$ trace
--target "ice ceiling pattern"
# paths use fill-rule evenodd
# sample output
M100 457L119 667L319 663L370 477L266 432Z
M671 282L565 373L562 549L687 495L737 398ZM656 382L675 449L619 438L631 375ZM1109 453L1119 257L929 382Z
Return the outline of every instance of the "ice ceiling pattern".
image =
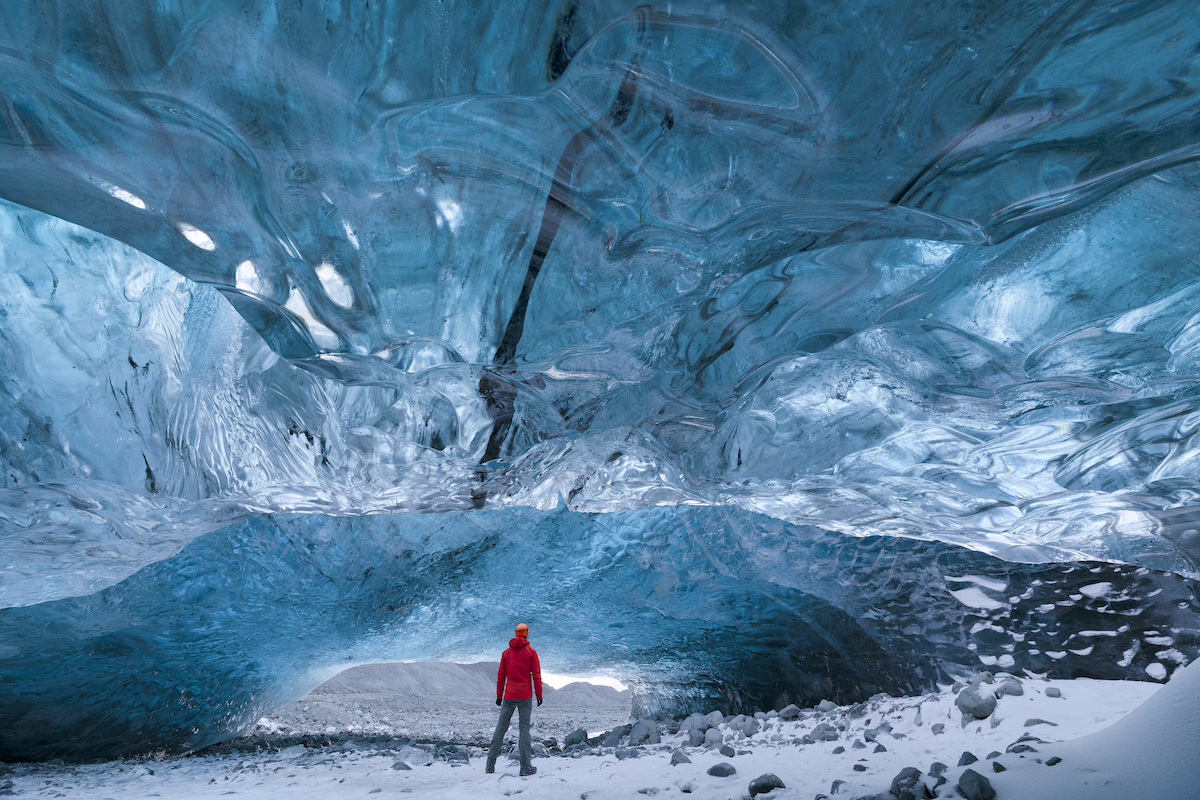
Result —
M838 537L919 540L957 553L1025 564L1098 560L1196 577L1200 570L1200 104L1200 18L1191 2L795 2L636 6L632 3L521 2L499 11L462 2L75 2L8 3L0 36L0 615L79 613L106 626L88 604L224 536L255 540L262 514L304 514L342 531L346 515L420 529L429 511L450 531L484 511L554 514L720 513L738 530L773 522ZM286 667L280 655L266 696L290 697L323 663ZM0 675L29 674L28 647L0 646ZM766 598L787 578L757 571L743 591ZM804 683L761 679L754 698ZM581 649L572 654L582 666L609 657ZM650 676L655 659L628 657Z

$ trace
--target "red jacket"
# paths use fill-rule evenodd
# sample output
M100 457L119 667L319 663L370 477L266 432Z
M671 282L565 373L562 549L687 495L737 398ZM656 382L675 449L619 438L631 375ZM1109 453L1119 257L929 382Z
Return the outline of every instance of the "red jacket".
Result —
M526 639L521 637L513 637L509 643L509 647L502 655L498 672L496 695L507 700L524 700L530 698L535 692L539 702L542 698L542 685L539 659L536 652Z

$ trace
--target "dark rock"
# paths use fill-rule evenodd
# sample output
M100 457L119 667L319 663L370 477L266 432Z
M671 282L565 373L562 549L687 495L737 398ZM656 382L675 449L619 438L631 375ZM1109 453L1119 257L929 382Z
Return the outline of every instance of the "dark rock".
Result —
M629 739L629 745L634 746L644 744L655 744L659 742L659 736L655 720L640 720L630 728Z
M393 763L392 768L393 770L404 771L411 771L412 767L402 760L398 760Z
M628 747L626 748L618 748L614 753L618 760L621 760L637 758L641 755L641 750L635 747Z
M1055 756L1050 758L1045 762L1047 766L1052 766L1056 765L1063 760L1059 757Z
M898 800L926 800L928 794L924 785L921 781L922 772L914 767L906 767L893 778L890 787L891 794Z
M1012 754L1017 754L1029 752L1037 753L1038 752L1035 748L1027 744L1014 744L1006 748L1006 752Z
M673 751L670 763L673 766L686 763L691 763L691 759L684 753L681 750L677 749Z
M999 773L1007 770L1001 763L997 761L992 761L993 773Z
M834 754L840 754L845 752L845 747L840 745L831 752Z
M845 781L840 780L836 780L832 782L830 794L835 794L839 793L840 788L845 784Z
M980 686L970 686L959 693L955 701L956 706L963 712L964 720L971 719L985 719L993 713L997 703L995 694L990 689L985 689Z
M986 760L991 760L997 758L1002 754L998 751L993 751L986 756Z
M1061 690L1056 687L1049 687L1045 689L1044 694L1046 697L1057 698L1061 698Z
M876 746L873 750L873 753L878 753L887 752L887 748L881 744L876 744Z
M869 728L864 731L863 738L869 742L875 742L878 736L884 733L890 733L892 730L891 724L884 723L874 728Z
M733 757L737 754L733 747L727 744L723 744L718 750L720 754L726 757Z
M565 737L564 742L565 747L584 743L587 739L587 731L581 728L572 732Z
M933 762L928 771L930 775L938 776L945 772L948 767L947 765L941 762Z
M1024 727L1030 727L1041 724L1049 725L1053 727L1057 727L1057 724L1040 718L1030 718L1024 722Z
M868 768L862 764L854 764L852 768L854 771L861 772L865 772Z
M936 723L931 726L931 732L935 735L939 735L943 733L944 729L944 723Z
M971 769L967 769L962 774L957 785L957 790L968 800L992 800L995 796L995 792L988 779Z
M752 798L760 794L766 794L771 792L775 789L779 789L786 788L781 779L772 773L765 773L757 778L751 781L749 785L749 791Z
M968 751L964 751L959 760L957 766L965 766L977 762L979 759L972 753Z
M791 704L780 710L778 715L780 719L787 720L794 720L799 716L800 710L795 704Z
M717 777L728 777L736 774L736 769L730 764L726 762L721 762L711 767L707 770L707 774Z
M866 744L861 740L855 739L852 745L852 749L866 749Z

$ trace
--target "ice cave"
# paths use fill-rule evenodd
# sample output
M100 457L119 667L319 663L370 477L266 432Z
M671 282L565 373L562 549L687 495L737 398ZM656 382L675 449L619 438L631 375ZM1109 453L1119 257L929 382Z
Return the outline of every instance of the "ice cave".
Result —
M647 714L913 692L987 666L1048 676L1163 680L1200 654L1200 22L1193 0L736 0L720 3L212 0L9 0L0 30L0 760L88 759L191 750L227 738L351 664L475 658L521 619L534 620L557 672L605 670L629 683Z

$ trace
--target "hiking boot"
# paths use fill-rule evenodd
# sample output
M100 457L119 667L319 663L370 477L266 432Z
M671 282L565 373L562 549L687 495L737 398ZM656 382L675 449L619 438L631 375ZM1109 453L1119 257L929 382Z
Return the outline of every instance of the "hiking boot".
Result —
M537 767L531 766L527 769L522 769L519 774L523 777L527 776L531 776L537 772Z

